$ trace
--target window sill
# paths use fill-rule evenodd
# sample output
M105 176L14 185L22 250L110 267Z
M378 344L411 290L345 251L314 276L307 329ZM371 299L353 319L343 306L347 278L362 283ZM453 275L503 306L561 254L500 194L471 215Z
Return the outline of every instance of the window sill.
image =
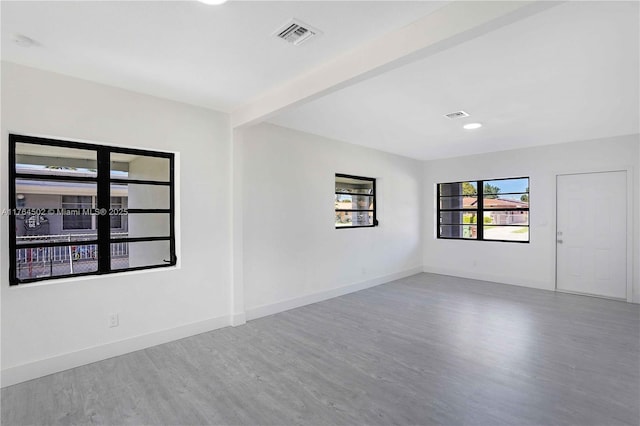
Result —
M57 279L53 278L41 281L8 286L10 290L28 288L54 285L59 284L66 284L84 281L106 279L112 279L132 275L165 272L178 270L182 269L179 263L175 265L158 268L153 268L141 270L129 271L98 275L86 275L75 277L69 277Z

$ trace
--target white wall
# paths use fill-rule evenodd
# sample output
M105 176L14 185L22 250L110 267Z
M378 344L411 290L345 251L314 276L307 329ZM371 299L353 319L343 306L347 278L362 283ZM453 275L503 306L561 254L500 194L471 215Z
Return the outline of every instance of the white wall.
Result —
M245 130L243 144L243 266L246 314L249 319L290 307L314 301L421 271L422 255L420 223L421 189L421 162L415 160L268 124L261 124ZM335 229L334 195L335 172L377 178L377 215L380 226L373 228Z
M2 63L2 133L0 199L2 208L8 208L7 132L83 140L122 146L173 151L178 153L178 200L181 207L177 225L179 232L179 268L60 281L49 281L44 284L8 287L8 218L3 216L0 228L1 260L2 385L97 359L228 324L230 289L230 135L228 115L9 63ZM120 327L107 328L107 315L115 312L120 314Z
M555 180L557 174L580 172L615 170L631 167L633 210L628 230L633 233L632 255L633 269L633 301L640 302L639 266L637 262L639 249L638 230L640 226L638 219L639 183L638 172L639 136L634 135L598 140L577 142L424 162L424 265L425 271L494 281L551 290L555 288ZM435 239L435 184L442 182L514 177L530 176L530 244L445 240Z
M639 183L640 153L638 135L443 160L422 162L264 123L235 133L232 147L228 115L13 64L2 62L2 139L0 153L0 208L8 208L7 135L11 132L177 152L178 228L179 268L59 281L8 287L8 217L0 217L1 357L2 386L233 323L242 324L246 312L249 319L367 287L424 270L547 289L554 288L555 174L633 167L633 216L634 301L640 302L638 273ZM438 182L507 177L531 176L531 244L435 240L433 186ZM377 178L378 228L334 229L334 173L344 173ZM120 327L107 328L108 313L120 313Z

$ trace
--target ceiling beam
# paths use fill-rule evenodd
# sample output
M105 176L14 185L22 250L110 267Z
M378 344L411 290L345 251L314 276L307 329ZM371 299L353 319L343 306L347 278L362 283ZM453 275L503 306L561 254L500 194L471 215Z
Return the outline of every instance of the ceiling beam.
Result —
M424 58L554 6L561 3L553 1L453 1L430 14L400 29L387 34L368 43L345 53L259 96L231 113L231 123L234 128L243 127L263 121L286 109L308 102L348 86L417 60Z

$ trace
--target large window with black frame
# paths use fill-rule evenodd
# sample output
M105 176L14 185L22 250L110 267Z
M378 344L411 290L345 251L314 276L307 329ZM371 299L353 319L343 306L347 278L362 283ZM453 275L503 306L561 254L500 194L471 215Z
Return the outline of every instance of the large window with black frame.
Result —
M335 225L336 229L351 228L372 227L377 226L375 194L376 186L376 182L375 178L371 178L341 174L335 174Z
M530 239L529 228L529 178L525 177L443 183L437 184L437 237L445 239L458 239L528 243Z
M10 284L14 285L57 278L94 275L171 266L176 264L175 233L174 154L170 153L32 137L10 134L9 138L10 250Z

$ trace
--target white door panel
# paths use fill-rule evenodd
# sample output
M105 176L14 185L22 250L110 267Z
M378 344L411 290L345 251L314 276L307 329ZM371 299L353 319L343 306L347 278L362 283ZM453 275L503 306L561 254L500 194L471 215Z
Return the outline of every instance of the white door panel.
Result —
M625 299L627 286L626 281L627 197L626 171L615 172L563 175L557 177L557 289L562 290Z

